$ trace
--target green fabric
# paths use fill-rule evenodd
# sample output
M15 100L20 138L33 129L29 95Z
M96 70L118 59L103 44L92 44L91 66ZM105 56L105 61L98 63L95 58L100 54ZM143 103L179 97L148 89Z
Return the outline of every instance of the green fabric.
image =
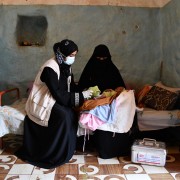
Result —
M95 86L93 87L89 87L89 90L92 90L93 92L92 96L95 97L99 96L101 92L98 87L99 86Z

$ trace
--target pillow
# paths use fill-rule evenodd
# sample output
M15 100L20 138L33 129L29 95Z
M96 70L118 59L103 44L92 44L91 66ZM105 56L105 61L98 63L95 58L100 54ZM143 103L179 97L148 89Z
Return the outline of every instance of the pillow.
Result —
M175 88L166 86L160 81L156 83L155 86L157 86L172 92L180 92L180 88Z
M136 94L137 106L139 107L143 107L144 106L142 102L143 97L148 93L152 86L148 85L146 85Z
M142 101L143 101L145 105L151 108L158 110L171 110L173 109L176 102L178 98L178 94L174 92L172 92L157 86L153 86L150 90L144 97Z

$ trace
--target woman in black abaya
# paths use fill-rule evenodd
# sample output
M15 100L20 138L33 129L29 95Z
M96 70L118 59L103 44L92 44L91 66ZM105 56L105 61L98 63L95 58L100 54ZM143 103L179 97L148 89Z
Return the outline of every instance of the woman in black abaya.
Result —
M80 77L79 83L79 87L83 90L89 87L98 86L101 91L102 92L107 89L113 89L113 90L118 87L122 87L126 88L124 81L118 69L113 63L111 59L111 55L107 46L102 44L101 44L97 46L96 46L92 55L85 67ZM95 134L90 137L90 140L86 142L86 147L89 148L95 147L100 157L105 159L123 155L126 155L130 153L130 134L129 132L125 133L115 133L107 131L97 130L93 133Z
M53 45L55 56L46 62L40 69L34 82L33 87L26 103L26 110L27 114L24 121L24 130L23 145L15 154L19 158L33 165L43 168L48 168L46 169L54 168L68 162L72 157L76 148L76 137L78 120L75 113L74 108L83 104L85 98L91 97L92 93L91 91L79 91L73 80L73 77L71 69L71 65L75 60L76 53L78 52L78 47L73 41L66 39Z

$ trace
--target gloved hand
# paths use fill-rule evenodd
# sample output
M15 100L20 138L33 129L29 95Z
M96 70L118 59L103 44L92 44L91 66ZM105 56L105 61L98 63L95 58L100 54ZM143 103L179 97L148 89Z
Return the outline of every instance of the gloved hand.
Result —
M87 90L82 92L84 99L88 99L91 98L91 97L93 93L93 91L91 90Z

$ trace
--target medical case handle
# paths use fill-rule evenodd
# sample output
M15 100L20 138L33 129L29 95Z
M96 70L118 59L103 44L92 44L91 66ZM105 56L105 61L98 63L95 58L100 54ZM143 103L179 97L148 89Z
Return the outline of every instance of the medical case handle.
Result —
M142 142L141 143L141 144L145 144L150 146L152 146L152 144L150 144L150 142L152 142L154 146L155 144L157 146L156 140L154 139L147 138L143 138ZM149 141L149 144L146 143L148 143Z

